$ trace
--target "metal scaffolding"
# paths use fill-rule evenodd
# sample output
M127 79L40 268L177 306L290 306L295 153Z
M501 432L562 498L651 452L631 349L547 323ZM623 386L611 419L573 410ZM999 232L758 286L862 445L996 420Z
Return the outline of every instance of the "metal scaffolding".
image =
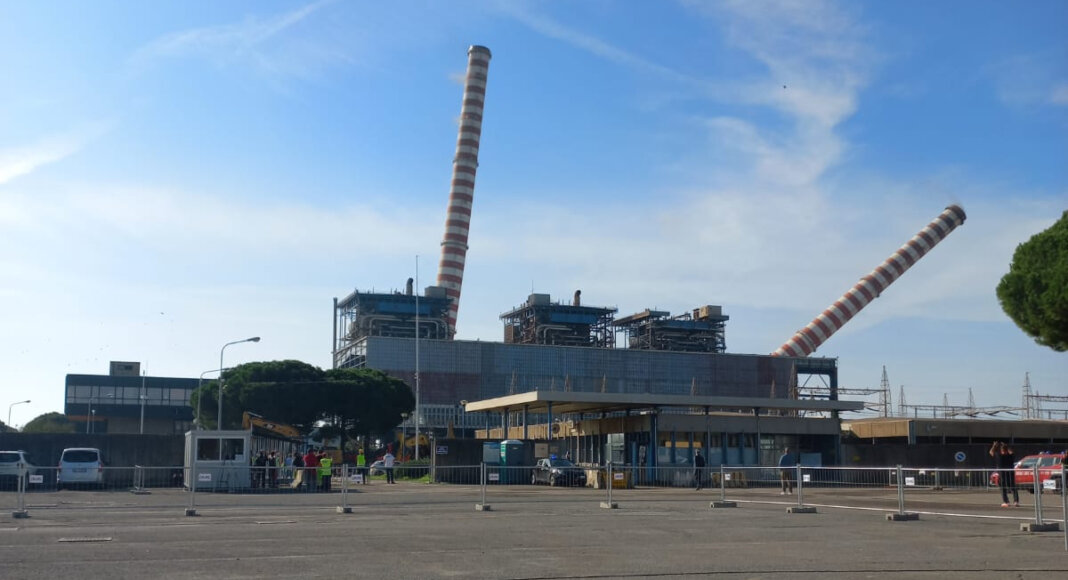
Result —
M611 327L615 308L580 306L577 291L574 304L551 303L549 294L531 294L523 305L501 315L500 319L504 322L504 343L509 344L526 344L612 348L616 345Z
M614 328L625 333L627 347L631 349L694 352L724 353L726 349L725 340L725 324L729 317L724 315L720 306L706 305L684 314L673 317L668 311L647 310L618 319L613 324Z

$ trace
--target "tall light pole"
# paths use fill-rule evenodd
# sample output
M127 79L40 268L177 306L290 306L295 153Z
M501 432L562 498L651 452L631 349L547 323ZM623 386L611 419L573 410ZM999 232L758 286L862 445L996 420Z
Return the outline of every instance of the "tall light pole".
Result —
M90 427L92 423L93 411L92 407L93 405L93 401L95 397L91 390L91 394L89 398L89 402L87 411L87 415L86 434L90 434Z
M144 435L144 417L146 393L146 369L142 368L142 382L139 396L140 402L140 425L139 434Z
M399 460L403 458L404 449L406 445L406 423L408 419L409 415L408 413L401 413L402 419L402 430L401 445L398 451L399 455Z
M218 406L217 429L222 431L223 405L223 385L224 375L220 373L219 381ZM249 342L259 342L261 338L257 336L246 339L231 342L224 344L220 350L220 358L219 369L225 368L223 361L224 354L226 347L231 345ZM222 461L222 445L221 438L218 450L219 456L219 461Z
M201 388L203 381L205 375L210 373L223 372L230 369L228 368L222 368L218 369L214 369L205 371L201 373L198 381L198 385L197 389L198 393L198 399L197 410L195 419L197 430L202 430L201 405L203 394L199 392Z
M419 423L421 415L420 412L420 373L419 340L420 336L419 319L419 267L418 255L416 255L415 271L416 275L415 302L416 311L415 318L415 376L414 374L416 388L415 407L415 460L419 461Z
M9 411L6 424L8 428L11 428L11 419L12 409L15 405L22 404L27 404L31 402L31 400L26 400L22 401L15 402L9 405Z

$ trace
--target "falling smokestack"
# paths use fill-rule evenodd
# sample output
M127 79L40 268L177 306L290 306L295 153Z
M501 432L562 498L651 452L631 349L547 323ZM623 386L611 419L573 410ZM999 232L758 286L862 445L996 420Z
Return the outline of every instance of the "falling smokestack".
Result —
M490 50L484 46L472 45L468 51L468 63L464 89L458 140L455 153L448 209L437 280L437 285L444 287L450 302L447 320L449 338L454 337L465 263L478 156L488 67L491 56Z
M967 215L959 205L951 205L879 266L863 278L840 298L774 352L772 356L804 357L812 353L846 323L958 226L964 223Z
M409 277L406 282L406 289L405 293L409 296L412 296L414 292L413 290L414 282L413 278Z
M576 290L574 294L573 302L573 306L580 306L581 298L581 290Z

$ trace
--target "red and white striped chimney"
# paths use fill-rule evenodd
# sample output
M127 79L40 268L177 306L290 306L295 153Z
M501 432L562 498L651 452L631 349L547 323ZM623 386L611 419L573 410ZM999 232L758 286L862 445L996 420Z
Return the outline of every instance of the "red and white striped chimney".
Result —
M437 280L437 285L445 288L450 301L447 323L450 338L454 337L465 263L479 149L488 66L491 58L491 51L484 46L472 45L468 51L468 61L458 139L455 153L448 209Z
M846 323L958 226L964 223L967 215L959 205L950 205L941 214L868 275L864 277L840 298L774 352L772 356L804 357L812 353Z

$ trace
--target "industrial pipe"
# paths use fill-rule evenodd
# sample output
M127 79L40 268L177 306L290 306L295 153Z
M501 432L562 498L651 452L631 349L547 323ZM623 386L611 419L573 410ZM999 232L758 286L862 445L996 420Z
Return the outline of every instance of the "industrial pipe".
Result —
M840 298L771 354L775 356L803 357L812 353L846 323L958 226L964 223L967 215L959 205L950 205L936 218L874 270L863 278Z

